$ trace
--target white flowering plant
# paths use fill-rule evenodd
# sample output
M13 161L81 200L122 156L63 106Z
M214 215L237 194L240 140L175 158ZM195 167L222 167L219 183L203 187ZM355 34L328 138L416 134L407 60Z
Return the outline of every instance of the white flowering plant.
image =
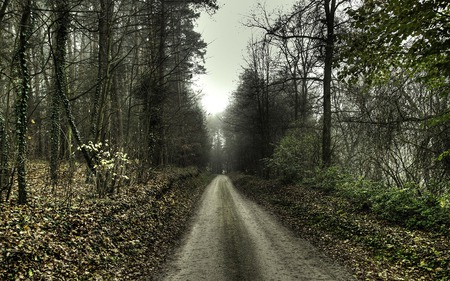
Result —
M127 175L127 167L130 162L126 153L123 152L123 149L119 149L115 151L110 147L107 141L103 143L94 143L90 140L87 144L83 144L78 150L85 149L92 155L95 173L94 172L95 183L98 195L102 197L107 194L111 194L118 191L118 188L124 185L129 179Z

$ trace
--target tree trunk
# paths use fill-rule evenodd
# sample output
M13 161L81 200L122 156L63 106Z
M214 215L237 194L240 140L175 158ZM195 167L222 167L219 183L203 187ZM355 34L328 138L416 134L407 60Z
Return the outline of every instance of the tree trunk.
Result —
M106 134L104 126L107 101L107 97L110 87L110 71L111 61L110 57L111 51L112 29L112 22L114 7L114 0L100 0L100 9L98 26L99 30L98 68L97 81L91 117L91 132L94 143L99 141L103 142Z
M119 76L115 75L112 79L112 87L110 92L111 98L112 122L113 120L112 134L110 138L114 145L121 147L123 146L123 120L122 118L123 114L122 105L120 101L119 92L120 87L119 84Z
M324 3L325 7L326 19L327 33L325 51L325 57L323 89L323 123L322 146L322 164L324 168L331 166L332 157L331 140L332 117L331 114L331 92L332 72L332 68L334 48L334 25L336 5L336 0L325 0Z
M89 153L89 151L83 146L82 146L84 143L80 133L75 123L75 122L70 104L70 102L66 95L62 95L61 97L64 109L72 132L76 142L80 147L82 154L86 161L89 171L95 174L94 161L97 159L93 159Z
M150 123L151 141L153 164L157 166L164 166L164 157L163 153L165 133L163 121L164 108L165 92L166 58L166 51L165 53L167 36L167 18L165 0L161 0L160 14L158 16L158 25L159 31L158 38L157 63L157 77L155 90L153 94L152 102L150 105Z
M10 146L11 140L9 132L11 132L11 95L10 91L7 91L6 96L6 103L4 106L5 110L2 121L1 128L2 132L0 132L1 137L0 148L1 151L0 160L1 177L0 182L0 192L6 192L5 199L4 197L5 202L9 200L9 198L12 189L14 169L11 169L9 165L10 161L10 152L11 148ZM13 80L8 80L9 87L11 87ZM14 65L11 65L11 72L13 72Z
M26 175L26 169L27 133L27 119L28 101L31 89L30 84L30 75L28 69L28 64L26 52L29 46L28 41L31 31L31 0L25 0L22 5L22 12L19 29L18 64L19 62L18 70L19 76L20 74L21 84L20 91L18 92L17 107L17 114L16 129L18 146L17 163L17 170L18 174L17 178L18 186L18 204L27 204Z
M2 5L0 9L0 25L6 13L6 10L9 4L10 0L4 0Z
M0 204L3 200L3 192L6 190L7 186L8 173L7 172L8 153L7 148L7 135L6 131L5 120L1 114L0 115Z
M68 39L68 27L70 23L69 16L69 9L66 0L60 0L56 2L56 31L54 48L52 51L55 75L54 82L55 91L51 96L51 139L50 172L51 182L53 186L57 185L58 180L60 141L60 132L61 128L60 123L60 118L61 96L67 96L68 90L66 80L66 47Z

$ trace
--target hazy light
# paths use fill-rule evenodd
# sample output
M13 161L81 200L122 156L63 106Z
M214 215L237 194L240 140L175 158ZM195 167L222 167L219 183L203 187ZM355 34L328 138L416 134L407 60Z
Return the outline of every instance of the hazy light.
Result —
M206 111L210 114L214 114L222 112L225 110L228 103L228 101L227 97L221 96L213 97L215 96L209 95L205 95L202 100L202 104Z
M237 87L237 82L243 66L245 65L244 58L246 55L248 42L255 31L243 25L247 20L249 16L255 11L258 3L262 3L268 10L283 6L289 8L298 0L218 0L218 3L221 8L212 17L205 13L203 13L197 23L198 25L196 29L202 36L206 43L208 43L205 66L207 70L207 74L196 77L196 81L194 86L195 90L203 94L202 105L207 112L212 114L220 112L224 110L228 104L230 95Z
M215 83L211 82L212 77L208 75L202 75L197 77L193 86L194 90L200 94L201 98L201 104L206 112L209 114L215 114L221 112L225 110L228 104L229 95L227 92L227 88L219 83Z

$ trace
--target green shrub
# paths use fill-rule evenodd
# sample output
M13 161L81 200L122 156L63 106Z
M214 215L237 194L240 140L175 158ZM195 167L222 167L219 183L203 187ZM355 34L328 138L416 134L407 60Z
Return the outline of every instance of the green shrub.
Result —
M450 209L448 205L442 204L442 198L425 191L421 192L417 186L413 187L400 189L395 188L387 189L378 193L373 199L372 211L385 220L410 228L415 229L434 230L441 231L445 230L447 232L446 226L450 225Z
M356 180L346 177L339 173L335 169L329 170L319 175L324 178L316 180L326 189L336 188L336 193L340 196L345 198L350 202L354 204L355 209L362 211L371 211L384 220L413 229L433 230L448 233L447 227L450 225L450 195L437 195L428 190L424 190L418 185L413 183L407 185L403 188L388 187L381 182L374 182L360 178Z
M369 211L372 209L373 201L374 197L387 188L382 184L384 183L367 180L362 177L356 180L348 180L344 182L339 185L338 194L353 203L355 209L365 211Z
M313 173L317 166L319 157L318 136L314 132L310 132L300 129L296 129L287 133L276 147L271 158L266 159L267 166L273 170L280 178L284 183L291 183L302 179Z
M421 205L419 200L417 198L416 190L391 188L381 192L373 198L374 202L372 206L372 210L378 215L384 219L393 222L400 224L403 224L408 221L417 218L418 214L420 214Z
M313 186L323 191L328 192L333 192L338 190L338 187L350 181L350 177L339 169L339 167L333 166L326 169L316 169L315 173L310 177L304 179L303 183L309 185Z

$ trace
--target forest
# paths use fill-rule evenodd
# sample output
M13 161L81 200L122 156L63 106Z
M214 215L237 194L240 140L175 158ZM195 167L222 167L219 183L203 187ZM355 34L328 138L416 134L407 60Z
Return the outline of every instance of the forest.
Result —
M13 178L17 176L18 190L18 202L27 203L27 183L26 166L29 160L47 160L50 185L58 187L61 163L69 165L69 173L73 173L75 161L85 162L89 173L95 176L97 192L101 196L110 193L126 179L125 164L133 165L134 177L141 181L148 181L148 172L152 167L169 166L206 166L208 138L204 121L204 114L198 103L198 96L189 88L193 74L203 72L202 62L206 44L194 29L194 22L201 11L213 11L216 7L213 2L205 1L66 1L4 1L1 10L2 53L1 68L1 99L0 148L1 154L0 201L9 201Z
M248 43L246 61L228 107L223 113L208 117L200 104L200 95L192 87L194 76L206 73L204 65L207 45L194 27L201 13L213 14L221 6L214 0L3 0L0 6L0 141L0 264L0 280L44 278L57 271L61 279L77 278L107 280L114 278L136 280L157 271L167 252L161 251L181 235L184 224L212 174L231 173L238 182L262 187L258 190L247 189L249 196L270 204L284 192L270 190L269 186L302 186L303 194L309 198L332 196L349 203L353 212L374 214L376 218L411 231L432 231L439 239L422 240L420 234L421 248L429 245L422 241L440 240L432 253L403 252L386 259L403 269L410 265L412 277L425 276L431 280L448 280L450 255L441 247L448 244L450 216L450 5L447 0L300 0L287 11L268 11L261 3L243 24L257 33ZM362 280L409 280L387 278L376 269L378 279L366 272L357 274ZM318 210L322 216L339 217L333 206ZM318 206L299 200L288 204L303 204L312 211ZM372 239L369 244L391 253L392 248L385 248ZM50 242L49 233L60 238L61 245ZM144 265L139 257L155 256ZM79 248L79 242L88 245L89 250Z
M191 87L193 76L204 72L203 62L207 44L194 29L199 13L213 13L217 8L215 1L205 0L174 1L170 0L100 0L4 0L0 7L0 152L0 280L28 279L53 280L113 278L136 280L137 276L151 276L167 253L167 247L180 230L194 201L196 193L204 184L198 170L207 167L209 141L204 112L199 103L199 96ZM153 257L145 261L141 258L144 253Z
M248 44L246 65L226 111L212 120L213 143L212 153L219 160L212 163L217 171L237 171L265 178L278 178L287 183L308 183L330 189L342 189L353 199L368 207L376 209L389 219L401 222L412 218L405 213L419 216L408 223L420 225L424 221L447 221L450 201L449 184L450 174L449 49L450 7L447 1L339 1L298 1L289 13L279 13L265 10L263 5L247 20L246 25L261 31L261 37L252 39ZM400 208L405 214L392 214L387 210ZM436 208L429 213L428 207Z

